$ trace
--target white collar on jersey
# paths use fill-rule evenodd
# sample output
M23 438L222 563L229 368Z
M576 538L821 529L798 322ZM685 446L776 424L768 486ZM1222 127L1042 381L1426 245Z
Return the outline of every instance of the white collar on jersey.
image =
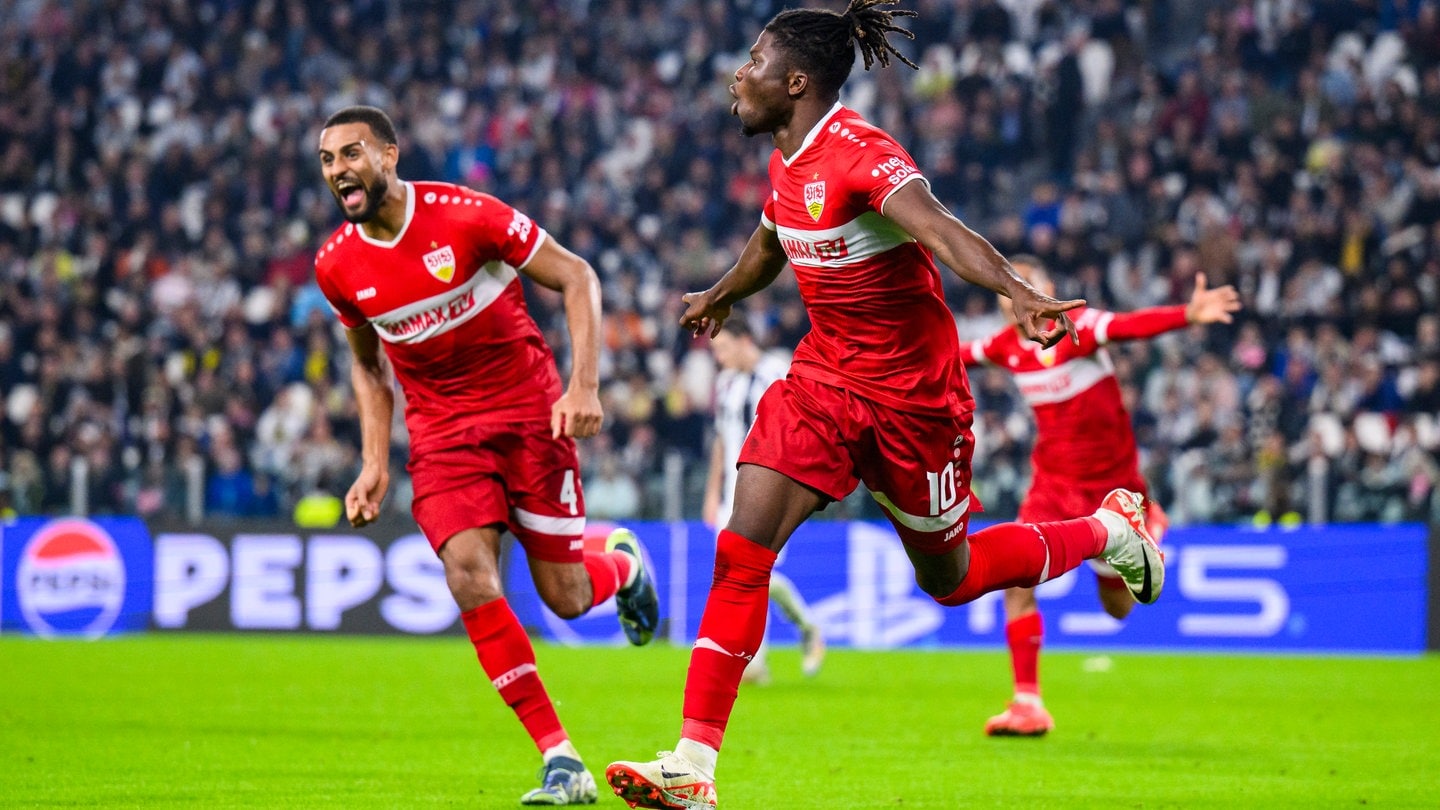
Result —
M838 100L832 107L806 135L798 150L787 159L782 157L782 162L787 168L804 153L814 140L818 137L826 123L844 107Z
M356 232L362 240L371 245L387 249L395 247L403 237L414 217L416 202L416 194L412 183L404 180L406 191L406 210L403 224L401 228L393 239L388 241L380 240L370 237L362 226L356 226Z

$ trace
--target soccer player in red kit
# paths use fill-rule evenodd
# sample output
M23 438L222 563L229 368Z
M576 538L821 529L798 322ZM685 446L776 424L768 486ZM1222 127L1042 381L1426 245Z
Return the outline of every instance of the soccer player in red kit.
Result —
M1151 500L1140 470L1135 438L1105 346L1110 342L1148 338L1192 324L1229 323L1241 304L1233 286L1208 289L1202 273L1187 305L1152 308L1129 313L1110 313L1093 308L1072 311L1078 340L1044 348L1025 338L1014 325L961 349L966 364L990 364L1010 372L1036 419L1036 440L1032 454L1033 480L1019 511L1019 520L1028 523L1061 520L1085 513L1112 488L1119 487L1147 495L1146 525L1158 544L1168 523L1161 508ZM1014 678L1014 697L1005 711L987 721L985 732L993 736L1042 736L1055 725L1039 695L1038 660L1043 638L1043 624L1032 587L1016 586L1005 591L1006 632ZM1098 576L1100 599L1107 614L1123 620L1136 604L1124 582L1101 560L1090 560ZM1055 288L1040 260L1030 256L1011 257L1011 264L1027 282L1048 295ZM1009 300L1001 296L1001 309L1013 325L1015 316Z
M347 221L317 251L316 281L345 326L353 354L352 379L361 423L362 471L345 498L347 517L357 527L375 520L388 487L388 454L396 379L405 393L414 497L411 513L437 554L482 668L530 735L543 756L542 785L520 799L527 805L593 804L597 787L559 720L539 676L531 643L504 596L499 565L501 534L508 527L525 550L538 595L562 618L575 618L615 595L622 626L633 644L650 640L658 622L658 601L634 534L615 531L605 551L584 550L585 509L574 439L596 435L604 418L598 397L599 284L592 269L523 214L494 197L446 183L400 181L395 171L399 152L393 123L374 107L347 107L329 117L320 135L319 156L324 177ZM520 274L563 294L574 366L563 392L554 358L524 303Z
M747 135L770 133L776 147L768 166L772 188L761 221L736 263L710 290L686 295L682 326L714 335L736 302L770 284L789 261L813 326L795 352L789 376L768 388L740 453L733 515L717 539L715 575L690 660L679 745L653 762L613 762L606 770L611 788L633 808L715 807L715 764L742 673L764 636L769 576L779 549L808 516L864 481L905 544L920 588L944 605L961 605L989 591L1043 582L1099 555L1114 565L1141 602L1155 601L1163 584L1163 560L1145 529L1141 496L1118 489L1105 497L1092 517L1040 524L1002 524L969 536L972 405L952 316L944 301L935 256L966 280L1008 297L1025 336L1049 346L1075 331L1066 313L1085 302L1054 300L1026 284L992 246L939 205L910 156L889 136L837 102L859 46L867 66L899 55L886 40L896 17L914 12L886 10L895 0L852 0L844 13L808 9L783 11L768 22L735 76L733 110ZM803 797L776 795L773 806L804 805Z

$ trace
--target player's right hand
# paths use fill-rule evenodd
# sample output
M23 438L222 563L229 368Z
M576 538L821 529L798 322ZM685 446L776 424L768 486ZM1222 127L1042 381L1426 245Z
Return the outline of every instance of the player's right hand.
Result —
M697 337L707 332L710 337L717 335L732 309L730 305L720 305L715 303L715 296L711 291L686 293L681 299L687 304L687 308L680 318L680 325Z
M382 466L365 465L346 496L345 502L347 518L352 526L357 528L369 524L378 518L381 504L388 489L388 470Z
M1078 332L1067 312L1085 305L1084 298L1061 301L1039 292L1027 284L1011 294L1012 310L1018 327L1027 338L1041 344L1045 348L1052 347L1068 334L1073 343L1079 344Z

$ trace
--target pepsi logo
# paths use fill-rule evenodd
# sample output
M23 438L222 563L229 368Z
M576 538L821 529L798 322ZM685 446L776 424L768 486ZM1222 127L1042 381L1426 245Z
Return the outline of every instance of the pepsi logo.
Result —
M32 631L42 637L73 635L95 638L103 635L115 624L125 597L126 575L124 562L111 536L96 524L82 519L61 519L47 524L33 536L22 552L16 571L16 592L21 613Z

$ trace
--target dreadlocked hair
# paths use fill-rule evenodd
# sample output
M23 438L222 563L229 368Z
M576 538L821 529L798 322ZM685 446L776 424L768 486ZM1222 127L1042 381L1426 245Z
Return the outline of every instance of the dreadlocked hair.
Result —
M882 67L888 66L892 55L909 67L918 69L917 65L897 50L886 38L893 31L913 41L914 33L896 24L896 18L919 16L914 10L882 8L896 5L900 0L851 0L844 12L815 9L791 9L780 12L765 26L777 47L789 55L795 66L803 69L826 91L837 92L849 76L855 61L855 45L859 48L867 72L876 62Z

